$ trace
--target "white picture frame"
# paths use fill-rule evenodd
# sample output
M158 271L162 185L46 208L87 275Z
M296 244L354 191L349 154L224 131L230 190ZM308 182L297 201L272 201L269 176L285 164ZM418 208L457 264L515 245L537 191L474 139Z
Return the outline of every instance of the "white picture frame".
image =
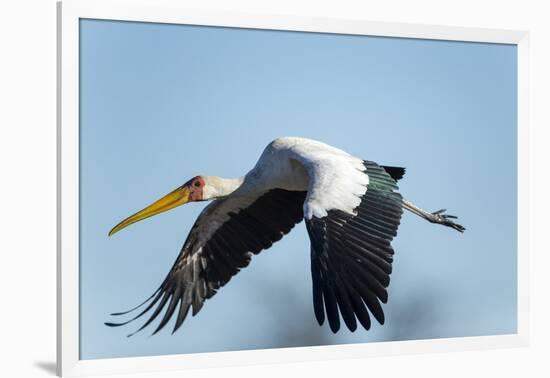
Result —
M351 358L373 356L526 346L528 342L528 135L528 63L529 37L526 31L483 29L332 19L185 9L178 4L177 0L153 1L140 0L132 1L113 0L108 2L96 2L88 0L58 2L58 110L58 180L57 319L57 373L61 376L74 376L180 370L190 368L232 366L268 363ZM517 335L507 335L344 345L196 354L90 360L79 360L79 22L81 18L216 26L394 37L512 44L517 45L518 69L518 265Z

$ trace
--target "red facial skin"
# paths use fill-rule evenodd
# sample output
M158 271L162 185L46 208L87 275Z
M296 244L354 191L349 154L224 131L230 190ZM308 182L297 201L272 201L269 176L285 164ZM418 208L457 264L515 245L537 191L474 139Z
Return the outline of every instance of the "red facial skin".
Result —
M205 183L204 179L200 176L196 176L190 180L185 184L183 185L188 188L189 192L189 200L190 202L195 201L202 201L203 199L203 189L205 185Z

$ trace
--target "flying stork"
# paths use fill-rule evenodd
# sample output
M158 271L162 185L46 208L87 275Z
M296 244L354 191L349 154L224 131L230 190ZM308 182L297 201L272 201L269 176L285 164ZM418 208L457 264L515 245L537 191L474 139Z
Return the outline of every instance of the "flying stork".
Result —
M340 314L348 329L353 332L357 327L357 320L367 331L371 326L371 315L381 324L385 323L381 303L386 303L394 252L390 243L396 234L404 208L430 222L450 227L460 232L465 228L451 220L455 218L441 210L430 213L405 200L397 190L396 182L404 176L405 168L385 166L358 158L327 144L305 138L285 137L274 140L266 147L254 168L241 178L229 179L211 176L196 176L162 198L120 222L109 232L109 236L134 223L189 202L200 201L212 201L199 215L170 271L155 292L143 303L129 311L111 314L116 316L130 313L145 305L147 306L129 321L119 323L107 322L107 326L122 326L152 311L148 319L136 332L145 328L165 309L164 315L153 333L160 331L172 317L176 317L173 333L181 327L191 307L193 317L200 311L206 300L210 298L236 274L250 263L252 256L270 247L304 219L310 241L312 286L314 313L320 326L327 317L331 331L335 333L340 329Z

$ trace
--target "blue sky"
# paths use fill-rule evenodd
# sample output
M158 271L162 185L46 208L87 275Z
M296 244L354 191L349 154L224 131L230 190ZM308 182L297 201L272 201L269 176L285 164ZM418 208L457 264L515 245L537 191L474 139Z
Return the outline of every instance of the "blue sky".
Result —
M81 20L80 135L81 198L80 293L80 354L82 359L105 358L450 337L516 333L516 205L517 47L505 45L223 28L91 20ZM463 234L424 221L409 213L404 215L394 246L396 253L384 324L352 333L344 329L334 336L327 325L319 328L313 314L309 260L309 241L303 224L258 257L213 297L196 317L189 317L177 334L171 335L171 324L151 338L152 327L130 338L125 337L142 323L114 329L104 326L111 312L129 309L150 295L168 272L203 204L193 203L134 225L108 239L107 233L114 224L198 174L240 177L252 168L267 143L279 136L302 136L324 141L361 158L408 168L399 188L404 197L429 210L447 208L468 230Z

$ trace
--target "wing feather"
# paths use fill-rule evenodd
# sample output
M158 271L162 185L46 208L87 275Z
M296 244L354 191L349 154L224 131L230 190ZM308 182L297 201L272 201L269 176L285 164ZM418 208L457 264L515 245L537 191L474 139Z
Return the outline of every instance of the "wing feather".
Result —
M397 191L396 181L383 168L372 162L364 161L363 165L364 169L359 173L368 176L368 182L358 204L352 210L334 207L305 212L312 217L306 217L306 224L311 243L311 257L314 311L320 326L325 321L325 313L332 331L337 332L340 327L340 314L349 330L355 331L357 327L357 319L366 330L371 327L370 313L380 324L384 324L385 318L381 303L386 303L388 298L386 289L389 284L394 252L391 246L391 241L396 234L402 213L402 197ZM331 174L326 172L320 172L310 169L310 191L326 190L323 186L315 183L315 176ZM308 193L308 198L316 198L316 203L309 204L306 199L306 207L330 202L326 200L319 200L320 193ZM405 169L392 168L392 174L400 179Z
M165 308L166 310L153 334L157 333L165 327L177 311L177 315L173 332L179 329L185 320L191 307L193 317L201 310L206 300L214 295L218 289L228 283L232 277L249 264L252 255L270 247L273 243L279 240L303 219L303 205L306 193L302 191L288 191L281 189L272 189L260 195L254 201L248 201L247 206L242 206L242 199L229 197L215 201L203 210L192 229L180 253L159 289L145 303L150 302L140 313L127 321L119 323L108 322L107 326L118 326L130 323L151 311L151 315L139 329L130 335L142 330L151 324ZM211 219L223 219L213 231Z

